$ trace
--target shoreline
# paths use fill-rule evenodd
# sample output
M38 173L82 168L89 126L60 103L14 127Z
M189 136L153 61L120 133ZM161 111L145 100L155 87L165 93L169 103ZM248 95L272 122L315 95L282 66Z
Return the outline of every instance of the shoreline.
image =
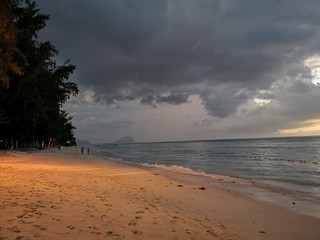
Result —
M282 208L261 202L241 195L232 190L229 192L218 187L214 184L203 185L203 180L198 182L188 177L169 173L162 170L128 165L104 159L100 156L81 154L78 148L71 149L52 149L35 153L15 152L0 153L0 176L1 180L0 195L0 237L5 238L21 237L32 239L42 238L51 239L106 239L289 239L320 239L320 219L295 213Z
M184 173L167 170L163 170L156 167L146 167L153 169L155 171L160 171L162 175L164 175L172 179L184 182L188 182L190 184L197 184L208 188L213 187L239 196L245 198L287 210L294 213L309 216L320 219L320 211L319 206L320 200L306 197L303 192L296 192L280 187L254 182L247 179L218 175L211 176L211 174L199 175L201 174Z
M258 201L288 210L299 214L311 216L320 219L320 211L319 207L320 202L320 198L315 196L309 197L306 192L301 192L296 190L288 189L282 186L260 182L249 179L231 176L212 173L208 173L201 171L196 171L186 167L176 165L170 166L159 164L138 163L116 158L110 158L100 153L100 154L95 155L102 159L118 162L118 163L154 171L159 171L164 175L170 178L181 181L187 181L191 184L199 184L208 187L218 188L224 191L231 192L240 196Z

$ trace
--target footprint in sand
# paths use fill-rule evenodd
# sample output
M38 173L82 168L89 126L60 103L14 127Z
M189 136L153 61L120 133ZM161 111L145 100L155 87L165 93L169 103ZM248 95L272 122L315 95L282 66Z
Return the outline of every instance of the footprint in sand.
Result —
M220 224L220 227L224 229L226 229L226 226L222 224Z
M23 236L22 236L18 236L14 239L17 240L28 240L31 238ZM1 238L0 237L0 239L1 239Z
M56 209L60 209L61 207L62 206L53 205L49 208Z
M23 212L24 213L15 217L20 218L26 217L24 216L26 215L30 212L28 210L24 210Z
M19 233L20 231L20 229L16 226L12 226L14 227L9 227L6 229L12 232Z
M127 224L130 226L136 226L137 224L138 223L134 220L131 221Z
M107 222L108 221L108 217L106 215L102 215L101 218L102 221Z
M98 228L93 226L89 226L89 229L93 230L97 230Z
M135 235L143 235L143 232L138 230L134 230L131 232Z
M172 224L176 224L177 222L178 221L171 219L173 220L170 220L171 225Z
M31 225L37 229L41 230L42 231L48 230L49 229L45 226L37 225Z
M34 233L33 236L34 237L36 238L41 237L41 234L39 233Z
M19 224L33 224L33 222L29 221L19 220Z
M69 225L68 224L67 228L72 230L75 229L75 226Z
M206 232L212 236L217 237L218 237L218 234L213 230L207 230Z

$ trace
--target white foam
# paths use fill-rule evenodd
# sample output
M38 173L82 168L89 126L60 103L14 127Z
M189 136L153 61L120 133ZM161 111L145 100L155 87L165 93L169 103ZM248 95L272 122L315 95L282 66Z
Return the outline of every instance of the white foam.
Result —
M155 168L172 172L174 172L191 175L195 176L199 176L206 177L216 180L220 180L229 182L233 182L237 181L239 184L239 181L243 183L247 182L246 181L242 179L232 177L223 175L211 174L206 173L202 171L196 171L188 167L178 166L180 165L171 165L153 164L145 163L141 166Z

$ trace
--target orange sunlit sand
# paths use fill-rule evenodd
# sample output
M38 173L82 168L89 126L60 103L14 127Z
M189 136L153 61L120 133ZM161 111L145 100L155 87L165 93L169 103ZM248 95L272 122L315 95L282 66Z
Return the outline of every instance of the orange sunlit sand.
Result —
M135 167L100 159L96 156L85 154L81 155L79 149L74 148L60 150L54 149L34 153L6 152L0 153L0 239L7 239L189 239L286 239L290 240L301 239L316 240L320 239L320 219L301 215L240 196L232 192L211 187L203 187L191 181L175 180L162 170L155 170Z

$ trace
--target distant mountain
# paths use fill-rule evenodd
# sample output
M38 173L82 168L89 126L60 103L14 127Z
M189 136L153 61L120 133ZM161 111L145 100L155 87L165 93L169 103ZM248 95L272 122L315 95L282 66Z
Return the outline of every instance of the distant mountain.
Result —
M78 139L76 139L77 146L85 146L92 145L89 141Z
M119 144L120 144L135 143L134 139L129 136L126 136L121 139L114 142L114 143Z

